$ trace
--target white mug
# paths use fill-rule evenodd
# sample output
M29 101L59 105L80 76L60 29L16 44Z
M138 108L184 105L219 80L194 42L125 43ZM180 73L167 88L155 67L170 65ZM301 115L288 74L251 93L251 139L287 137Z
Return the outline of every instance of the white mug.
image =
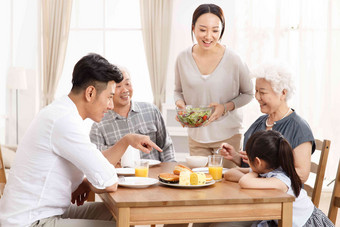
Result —
M121 158L121 166L124 167L128 167L133 168L135 164L135 162L140 160L140 151L138 149L134 148L133 147L129 145L125 152Z

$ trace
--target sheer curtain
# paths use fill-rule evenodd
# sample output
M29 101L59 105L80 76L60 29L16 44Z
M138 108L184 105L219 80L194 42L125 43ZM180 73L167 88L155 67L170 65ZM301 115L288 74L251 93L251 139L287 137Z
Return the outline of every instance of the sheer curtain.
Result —
M71 18L72 0L42 0L42 28L43 46L42 50L43 74L43 95L42 106L47 105L52 102L57 88L58 82L62 72L67 46L70 24Z
M339 134L340 130L336 125L340 125L340 117L339 119L340 105L339 96L337 91L340 87L340 65L336 62L340 55L340 46L336 42L340 37L340 18L339 14L340 8L339 1L301 0L251 1L235 1L235 15L230 44L236 49L242 51L247 63L252 68L260 63L274 58L283 60L289 63L295 73L296 94L290 104L310 125L316 138L322 139L326 138L331 140L331 147L325 176L333 179L339 158L340 140Z
M169 50L170 37L171 27L172 5L172 0L165 0L161 1L157 0L141 0L140 3L142 30L145 52L146 55L152 89L154 97L154 102L160 110L162 105L165 101L166 84Z

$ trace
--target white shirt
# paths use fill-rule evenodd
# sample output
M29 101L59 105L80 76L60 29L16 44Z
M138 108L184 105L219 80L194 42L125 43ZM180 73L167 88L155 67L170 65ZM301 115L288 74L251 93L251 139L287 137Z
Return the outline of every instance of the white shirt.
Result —
M115 169L90 140L84 123L73 101L67 95L40 111L31 124L17 150L15 160L10 172L3 196L0 201L0 226L27 226L36 221L48 217L63 214L71 203L71 194L79 185L83 181L84 174L95 188L102 189L112 185L118 181Z
M236 53L226 47L223 57L212 73L208 75L202 75L192 55L192 46L179 54L177 58L175 69L175 79L174 100L184 100L187 105L192 105L193 107L206 106L213 102L223 104L232 101L235 105L235 109L207 126L198 128L188 128L188 135L194 140L201 143L210 143L224 140L229 138L236 134L241 133L243 116L240 108L250 102L253 98L253 84L249 75L249 71L247 66Z

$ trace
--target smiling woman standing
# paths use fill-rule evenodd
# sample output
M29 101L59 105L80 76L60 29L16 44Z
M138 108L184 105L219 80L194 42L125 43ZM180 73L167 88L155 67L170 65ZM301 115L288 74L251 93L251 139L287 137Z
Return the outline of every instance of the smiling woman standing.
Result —
M210 155L219 148L221 143L226 142L233 145L236 149L240 149L242 120L242 114L239 108L245 105L251 101L253 97L253 85L249 76L249 72L248 68L238 55L224 45L220 43L225 27L225 20L223 12L221 8L214 4L202 4L195 10L192 20L192 37L195 36L197 43L180 53L177 59L175 69L175 84L174 97L177 108L183 108L187 105L191 105L195 107L204 106L210 106L216 109L209 119L209 123L206 127L194 128L188 128L190 153L192 155L201 155L205 156ZM224 166L229 168L235 166L232 162L225 160Z

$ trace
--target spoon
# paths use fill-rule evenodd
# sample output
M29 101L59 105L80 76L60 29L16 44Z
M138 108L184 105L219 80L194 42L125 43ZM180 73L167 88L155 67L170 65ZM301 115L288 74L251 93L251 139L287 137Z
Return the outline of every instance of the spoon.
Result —
M217 150L212 152L213 155L217 155L221 153L220 152L222 148L218 148Z

